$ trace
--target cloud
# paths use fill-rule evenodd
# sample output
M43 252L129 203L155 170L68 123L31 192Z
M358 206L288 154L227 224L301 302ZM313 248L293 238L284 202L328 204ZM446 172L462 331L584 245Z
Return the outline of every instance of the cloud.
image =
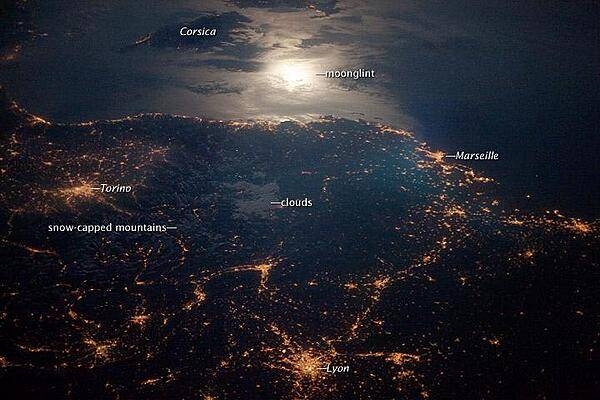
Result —
M229 85L223 82L209 82L209 83L194 85L187 86L186 89L194 93L199 94L228 94L230 93L241 94L244 88L240 86L235 86Z
M274 10L280 10L282 11L298 9L311 9L329 16L340 11L337 7L337 0L316 0L312 1L302 0L229 0L229 3L233 4L240 8L266 8Z

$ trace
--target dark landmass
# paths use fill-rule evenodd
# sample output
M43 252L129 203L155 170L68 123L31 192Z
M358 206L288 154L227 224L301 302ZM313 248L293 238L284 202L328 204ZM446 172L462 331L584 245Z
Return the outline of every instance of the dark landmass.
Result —
M74 124L56 124L28 113L13 102L3 99L0 110L0 255L4 265L0 272L0 385L20 398L132 399L197 398L332 399L369 398L443 399L508 398L593 399L600 389L596 372L598 345L598 223L569 218L554 210L540 215L504 208L494 194L494 183L465 166L445 163L442 153L433 152L407 132L366 122L327 118L311 123L227 122L156 114ZM179 227L165 233L49 233L50 224L109 224L165 224ZM311 208L275 208L268 203L285 198L313 199ZM100 183L133 185L133 193L103 194L90 188ZM351 372L332 375L317 369L329 364L349 367Z
M258 48L248 41L255 32L248 24L252 21L243 15L236 12L229 12L220 14L208 13L192 21L173 24L160 29L154 33L140 37L130 48L145 45L162 48L193 49L198 51L217 50L227 53L234 49L242 56L250 56L258 52ZM182 36L179 31L184 27L191 29L216 29L216 36L198 36L192 35Z

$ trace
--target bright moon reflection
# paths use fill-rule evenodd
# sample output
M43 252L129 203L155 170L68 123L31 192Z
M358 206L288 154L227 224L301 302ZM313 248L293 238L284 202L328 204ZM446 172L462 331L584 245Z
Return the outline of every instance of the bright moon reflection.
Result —
M219 96L230 105L234 100L236 105L231 107L221 106L214 109L213 114L229 108L236 110L237 115L244 109L248 119L297 120L305 122L313 120L322 115L332 115L352 119L372 116L371 118L384 119L395 125L409 125L413 122L408 120L398 110L393 102L381 93L375 97L372 90L350 89L342 85L341 80L331 80L316 74L323 74L329 66L350 65L339 52L330 51L326 54L321 53L308 57L296 57L296 52L277 50L263 58L264 68L259 72L236 76L236 86L247 87L237 98L230 96ZM208 103L212 106L220 103ZM216 114L225 116L229 114Z
M274 78L274 82L276 86L281 87L290 91L305 89L311 86L314 77L314 73L311 73L311 69L304 63L301 61L291 60L289 61L282 61L275 64L271 71Z

